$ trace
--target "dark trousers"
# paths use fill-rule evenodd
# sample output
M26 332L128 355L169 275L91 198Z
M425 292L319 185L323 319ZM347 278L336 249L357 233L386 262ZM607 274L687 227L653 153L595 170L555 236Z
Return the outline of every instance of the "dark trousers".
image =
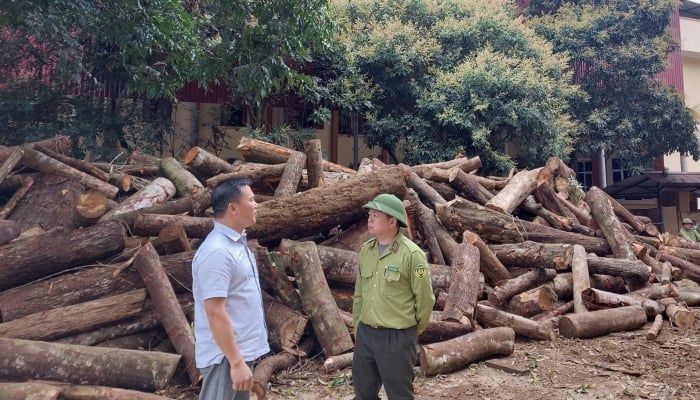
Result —
M383 384L389 400L414 400L413 390L414 368L417 358L417 336L415 327L404 329L373 328L359 322L354 352L352 370L353 384L357 400L379 400L378 395L380 388Z

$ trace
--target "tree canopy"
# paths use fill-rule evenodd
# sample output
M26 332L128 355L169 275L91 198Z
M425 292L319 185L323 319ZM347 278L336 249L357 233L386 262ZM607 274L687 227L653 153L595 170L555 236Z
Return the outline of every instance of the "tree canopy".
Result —
M649 165L656 158L676 151L689 154L697 161L700 154L693 115L675 89L656 78L668 65L669 53L679 48L669 31L670 17L679 4L678 0L582 0L574 1L552 0L533 0L528 7L528 24L552 43L557 52L569 54L575 75L574 79L588 95L589 101L572 103L572 112L582 129L575 148L586 156L602 151L606 154L620 157L629 168L636 169Z
M480 156L489 170L506 170L516 164L521 167L540 164L550 156L567 157L578 132L568 112L570 102L582 100L582 93L572 84L566 57L554 53L552 47L525 24L511 1L449 0L370 0L350 2L340 0L332 2L334 17L346 28L344 40L349 50L349 60L371 85L373 108L364 125L365 140L370 145L379 145L397 156L401 151L408 162L415 163L454 157L459 152Z

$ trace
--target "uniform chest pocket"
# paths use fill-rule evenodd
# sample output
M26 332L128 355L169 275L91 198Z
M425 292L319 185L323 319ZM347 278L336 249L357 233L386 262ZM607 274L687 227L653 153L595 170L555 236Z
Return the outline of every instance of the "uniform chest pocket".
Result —
M404 284L403 280L401 276L401 272L396 268L387 267L384 272L383 280L381 280L383 284L382 293L383 297L393 297L399 295L402 291Z

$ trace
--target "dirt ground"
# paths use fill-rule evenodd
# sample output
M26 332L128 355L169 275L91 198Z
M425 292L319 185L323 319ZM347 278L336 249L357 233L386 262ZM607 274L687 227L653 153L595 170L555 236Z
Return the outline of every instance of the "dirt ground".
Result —
M546 342L518 339L513 354L497 361L518 371L508 372L487 366L484 359L451 374L427 378L419 376L415 382L416 399L480 400L565 399L587 400L592 399L637 399L700 400L700 308L692 308L697 320L692 328L684 331L671 327L666 320L657 341L646 341L645 334L651 323L639 330L612 334L593 339L577 340L560 338L553 342ZM297 399L310 400L332 399L349 400L353 398L350 367L333 374L323 374L321 357L314 360L306 360L274 376L266 399L275 400ZM193 400L197 398L192 390L173 390L166 395L183 400Z

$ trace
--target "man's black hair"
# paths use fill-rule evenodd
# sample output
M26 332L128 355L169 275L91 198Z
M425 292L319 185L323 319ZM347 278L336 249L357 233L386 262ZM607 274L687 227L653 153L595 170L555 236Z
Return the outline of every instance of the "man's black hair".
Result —
M212 191L211 198L212 208L216 217L221 217L225 213L229 203L237 201L241 194L241 188L247 186L251 186L251 181L247 178L234 178L232 179L226 180L218 184Z

